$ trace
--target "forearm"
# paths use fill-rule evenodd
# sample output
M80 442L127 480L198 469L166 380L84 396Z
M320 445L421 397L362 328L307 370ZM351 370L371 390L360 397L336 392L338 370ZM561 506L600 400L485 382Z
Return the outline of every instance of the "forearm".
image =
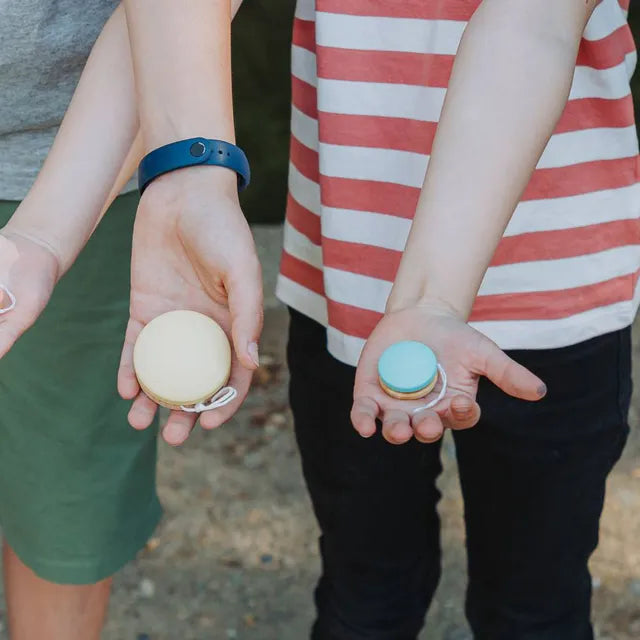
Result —
M187 3L170 0L123 0L126 10L135 75L143 144L146 151L179 139L200 136L235 141L232 102L230 57L230 27L232 7L230 0L191 0Z
M481 282L499 241L565 106L569 93L582 32L596 1L572 0L485 0L469 23L458 52L413 225L388 306L391 310L426 301L438 301L464 318L468 317Z
M8 228L40 240L50 247L59 258L62 273L72 264L111 203L119 194L133 174L144 153L144 146L139 126L131 51L125 11L122 5L114 13L105 26L92 51L50 153L33 187L8 224ZM234 16L243 0L234 0L231 5Z
M109 194L104 204L99 218L96 222L96 225L108 210L113 201L118 197L129 181L135 172L144 154L141 134L138 130Z
M32 237L49 246L56 253L63 273L72 264L94 229L130 149L137 130L137 118L131 60L124 10L119 8L107 23L93 49L48 157L31 190L7 225L9 229Z
M145 153L145 147L141 132L138 128L137 134L123 164L109 196L104 206L102 214L104 214L112 202L122 190L135 171ZM128 36L125 14L123 12L118 18L118 27ZM234 18L242 4L242 0L233 0L231 4L232 18ZM127 100L136 104L136 97L133 93L122 97L123 100ZM127 42L127 46L130 56L130 46ZM133 77L130 86L134 86Z

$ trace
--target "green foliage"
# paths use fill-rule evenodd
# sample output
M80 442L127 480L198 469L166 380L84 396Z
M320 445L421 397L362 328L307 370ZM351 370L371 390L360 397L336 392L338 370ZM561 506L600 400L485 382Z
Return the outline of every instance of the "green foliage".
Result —
M289 69L291 29L295 0L246 0L233 24L234 86L238 142L247 152L253 171L252 184L242 197L244 210L250 222L277 223L284 218L289 144L290 82ZM637 41L640 40L640 9L633 0L629 19ZM636 101L636 113L640 113L640 73L636 73L633 82L634 94Z
M292 23L295 0L245 0L233 24L233 73L237 136L238 144L247 152L252 168L252 184L242 195L243 208L250 222L273 223L282 221L285 212L289 143L290 99L290 51Z

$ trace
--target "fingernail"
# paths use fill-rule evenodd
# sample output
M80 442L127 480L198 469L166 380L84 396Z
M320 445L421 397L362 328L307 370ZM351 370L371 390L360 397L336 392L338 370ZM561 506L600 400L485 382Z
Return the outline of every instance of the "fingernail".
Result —
M163 432L163 436L166 441L170 444L179 444L187 437L188 433L185 433L185 428L181 425L173 424L169 424L164 428Z
M537 390L540 397L544 397L547 393L547 388L546 384L542 383L538 388L538 390Z
M460 408L456 407L452 407L452 411L456 417L464 419L469 417L473 414L474 410L474 406L465 406L467 407Z
M398 425L391 429L391 434L393 441L397 443L402 442L405 437L405 430L402 425Z
M259 365L259 357L258 344L255 342L251 342L248 346L248 352L252 360L257 368Z

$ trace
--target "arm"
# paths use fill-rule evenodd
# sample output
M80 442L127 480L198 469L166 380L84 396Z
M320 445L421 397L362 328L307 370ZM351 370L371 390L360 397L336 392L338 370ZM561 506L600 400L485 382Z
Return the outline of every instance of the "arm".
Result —
M538 400L547 392L541 380L506 356L495 344L465 324L488 264L563 110L569 94L580 38L598 0L484 0L468 25L459 48L412 229L387 306L386 314L371 336L363 352L356 376L352 420L357 430L365 437L375 432L375 417L383 417L383 433L392 442L401 443L414 436L425 442L439 438L444 427L465 428L476 424L481 412L475 400L479 375L485 375L504 391L521 399ZM449 373L449 392L433 411L410 413L419 404L394 401L383 394L378 386L376 368L380 354L400 335L430 344Z
M132 70L123 8L118 8L106 24L93 49L49 154L33 186L6 227L9 231L33 237L49 247L60 263L60 276L68 269L84 246L100 218L101 212L116 182L137 130L137 118ZM120 189L128 178L119 181Z
M597 0L485 0L470 22L460 45L414 222L389 304L391 310L428 300L439 301L466 320L493 254L563 110L569 95L580 39Z
M239 206L236 173L224 168L196 166L162 175L146 189L138 208L133 239L130 317L118 380L120 395L134 401L129 419L134 427L143 429L150 425L157 406L141 393L133 369L132 358L134 342L142 328L157 315L173 309L195 309L207 314L219 322L232 340L234 356L230 384L238 390L238 398L226 407L201 415L200 425L214 429L230 418L247 394L253 369L258 366L258 341L262 326L262 285L260 268L251 232ZM230 0L193 0L182 4L170 0L124 0L135 76L143 153L177 140L200 136L235 142L232 105L230 55L230 26L232 6ZM162 433L171 445L184 442L195 423L196 415L175 412Z
M37 318L46 305L56 282L70 267L111 203L115 199L134 172L144 152L139 128L133 71L125 11L121 5L107 22L95 44L46 161L32 188L9 222L0 232L0 283L8 286L19 299L19 305L9 314L0 316L0 357L7 352L19 337ZM242 0L233 0L233 14L237 12Z
M147 124L151 139L147 138L147 145L143 138L142 131L138 130L137 134L107 202L105 209L121 190L135 171L145 152L156 146L172 141L180 135L180 130L174 130L170 125L162 126L162 122L176 113L179 121L191 125L197 122L196 118L187 114L182 104L175 104L166 112L160 111L153 99L153 92L157 86L162 94L154 96L163 103L167 97L171 99L176 90L175 82L171 81L168 85L163 84L163 77L157 77L160 66L156 60L151 70L154 75L153 83L147 88L146 66L148 62L142 61L138 68L140 76L139 97L145 96L143 123ZM201 116L204 123L202 131L210 131L211 137L221 137L231 142L235 139L231 106L231 89L230 76L223 76L222 91L227 93L220 106L210 91L210 87L204 87L207 95L203 98L216 108L222 106L219 112L208 111ZM120 10L116 19L120 37L128 37L132 28L128 29L124 11ZM132 16L134 20L147 19L149 13L156 13L145 6L143 12L134 10ZM136 32L136 44L142 47L141 38L145 41L148 37L146 31L137 27ZM121 99L137 105L138 97L132 92L120 95ZM231 0L231 13L234 18L242 3L242 0ZM218 50L204 52L208 55L212 54L210 60L215 61ZM171 73L180 77L181 68L169 73L165 67L164 74ZM168 15L164 22L168 31L171 23ZM190 133L184 132L181 137L188 137ZM159 47L155 41L149 46ZM195 78L195 86L199 85L199 79ZM223 123L223 127L217 128L217 123ZM131 77L131 90L135 86ZM127 46L128 56L132 50ZM162 54L166 54L160 43ZM130 65L131 74L134 68ZM144 109L141 102L140 109ZM192 68L187 69L192 72Z
M94 47L49 155L33 186L8 223L0 232L0 283L5 285L18 297L15 310L0 316L0 358L4 355L25 330L33 324L46 305L57 281L69 268L87 241L100 218L102 209L131 145L137 126L137 120L131 64L123 10L119 8L109 20Z
M231 87L230 42L231 0L192 0L188 3L177 3L170 0L124 0L127 16L136 81L136 86L144 147L146 152L179 139L199 136L223 139L235 143Z

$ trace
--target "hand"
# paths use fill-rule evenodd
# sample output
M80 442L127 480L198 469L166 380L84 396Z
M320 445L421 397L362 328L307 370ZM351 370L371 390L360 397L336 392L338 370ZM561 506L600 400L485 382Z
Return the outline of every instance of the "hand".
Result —
M61 272L60 262L55 250L44 240L22 232L8 224L0 233L0 283L10 290L16 299L15 309L0 315L0 358L4 356L24 332L31 327L47 304ZM0 309L8 306L9 301L0 292Z
M148 186L140 201L133 233L131 298L130 315L118 378L118 388L123 399L135 399L129 414L129 422L135 429L144 429L151 425L157 405L141 392L133 368L133 350L136 339L143 327L155 317L170 310L189 309L208 315L219 323L232 341L234 353L229 384L237 389L238 397L229 405L201 414L200 423L205 430L218 427L232 416L247 394L254 369L258 366L258 341L262 326L262 286L261 271L251 232L238 203L235 174L227 169L212 167L193 167L164 175ZM165 441L172 445L179 445L187 439L197 420L198 415L173 410L162 433Z
M434 442L441 438L444 428L463 429L474 426L480 418L480 406L475 402L479 376L486 376L503 391L518 398L532 401L541 399L546 394L546 387L539 378L510 358L489 339L469 326L452 311L439 304L427 304L406 308L386 314L368 339L357 368L351 417L354 427L365 438L376 432L376 419L381 419L383 436L391 443L402 444L414 437L422 442ZM400 340L417 340L429 346L446 372L448 385L445 396L433 409L413 411L428 402L429 397L414 401L395 400L384 393L378 382L377 366L379 358L387 347Z

